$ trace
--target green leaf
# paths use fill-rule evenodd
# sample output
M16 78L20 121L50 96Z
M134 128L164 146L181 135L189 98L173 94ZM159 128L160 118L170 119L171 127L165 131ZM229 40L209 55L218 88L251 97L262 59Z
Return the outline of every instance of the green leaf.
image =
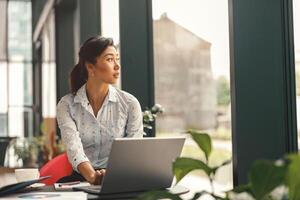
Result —
M195 193L192 199L190 200L198 200L201 196L206 195L208 195L212 197L216 200L229 200L229 199L225 197L226 198L220 197L212 193L206 191L202 191L200 192Z
M271 161L263 160L259 160L254 163L254 164L251 169L249 178L250 180L251 189L256 199L262 199L278 186L284 183L286 171L287 170L285 165L279 165Z
M180 157L182 158L177 158L173 163L173 174L175 174L177 182L178 182L186 175L190 172L194 170L202 170L209 176L212 170L210 167L203 162L202 161L190 158Z
M167 191L151 191L144 193L137 198L139 200L152 200L165 199L165 198L173 200L182 200L179 196L171 193Z
M227 160L222 163L222 164L212 168L212 173L215 174L218 169L222 167L231 163L231 160Z
M232 192L237 193L241 193L245 192L249 194L253 197L254 197L254 195L252 191L251 192L251 187L248 183L247 185L240 185L236 187L230 191L229 191L226 193Z
M211 153L212 147L211 143L211 139L209 135L205 133L200 133L194 130L188 130L187 133L189 133L202 151L204 152L206 159L207 163L208 161L209 156Z
M287 174L286 177L287 183L289 190L289 199L292 200L296 200L300 199L300 175L299 171L300 167L300 156L295 154L291 154L293 155L289 155L288 158L290 162L288 166Z

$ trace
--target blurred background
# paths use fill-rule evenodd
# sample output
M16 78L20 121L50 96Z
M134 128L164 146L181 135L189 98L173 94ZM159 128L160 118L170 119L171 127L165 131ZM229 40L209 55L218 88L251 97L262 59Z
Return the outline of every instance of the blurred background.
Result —
M211 165L217 165L232 157L229 43L229 31L228 0L149 0L146 8L141 4L126 5L132 1L104 0L0 0L0 131L2 154L0 165L8 167L40 166L65 150L60 140L60 134L56 124L56 105L60 98L69 92L68 76L77 59L77 53L81 43L91 36L98 34L113 38L121 54L122 74L120 80L115 86L130 92L138 98L144 111L157 103L163 107L164 112L158 115L152 130L147 132L149 136L162 137L180 135L187 129L193 129L208 133L212 137L214 148L210 162ZM294 23L297 102L300 102L300 15L300 2L294 0ZM216 191L224 191L233 187L232 163L219 171L215 183ZM209 183L202 173L194 172L183 179L182 183L188 185L192 189L201 186L209 188ZM182 155L201 159L205 157L192 140L187 138ZM136 7L137 12L146 13L143 18L136 19L127 13L130 6ZM135 26L145 28L137 31Z

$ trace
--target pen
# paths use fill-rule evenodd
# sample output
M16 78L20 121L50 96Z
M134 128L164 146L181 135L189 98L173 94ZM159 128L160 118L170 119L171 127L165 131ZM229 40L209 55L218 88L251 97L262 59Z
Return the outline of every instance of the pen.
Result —
M80 181L73 181L73 182L59 183L58 186L60 187L64 186L75 185L80 183Z

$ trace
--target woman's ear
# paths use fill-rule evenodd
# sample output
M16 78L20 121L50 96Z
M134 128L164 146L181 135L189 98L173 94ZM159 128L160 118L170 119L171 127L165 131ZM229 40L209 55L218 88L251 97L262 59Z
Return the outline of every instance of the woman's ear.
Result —
M88 74L89 77L93 77L94 75L94 65L92 63L86 62L85 64Z

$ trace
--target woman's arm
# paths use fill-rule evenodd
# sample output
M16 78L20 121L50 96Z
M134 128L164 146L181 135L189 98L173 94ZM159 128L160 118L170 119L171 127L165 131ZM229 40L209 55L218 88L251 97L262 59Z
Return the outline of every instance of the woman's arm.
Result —
M105 171L104 169L95 171L90 162L83 162L78 165L78 170L83 177L89 182L96 185L101 184L104 174L105 176Z
M91 164L85 154L83 148L81 140L76 124L71 116L70 111L68 100L65 96L57 105L57 117L58 125L61 131L62 140L66 147L68 158L73 167L74 170L82 174L87 181L93 184L100 184L101 179L103 174L98 172L94 170Z
M143 121L141 108L140 104L136 98L134 96L133 98L129 104L128 117L127 123L126 126L126 137L143 137Z

